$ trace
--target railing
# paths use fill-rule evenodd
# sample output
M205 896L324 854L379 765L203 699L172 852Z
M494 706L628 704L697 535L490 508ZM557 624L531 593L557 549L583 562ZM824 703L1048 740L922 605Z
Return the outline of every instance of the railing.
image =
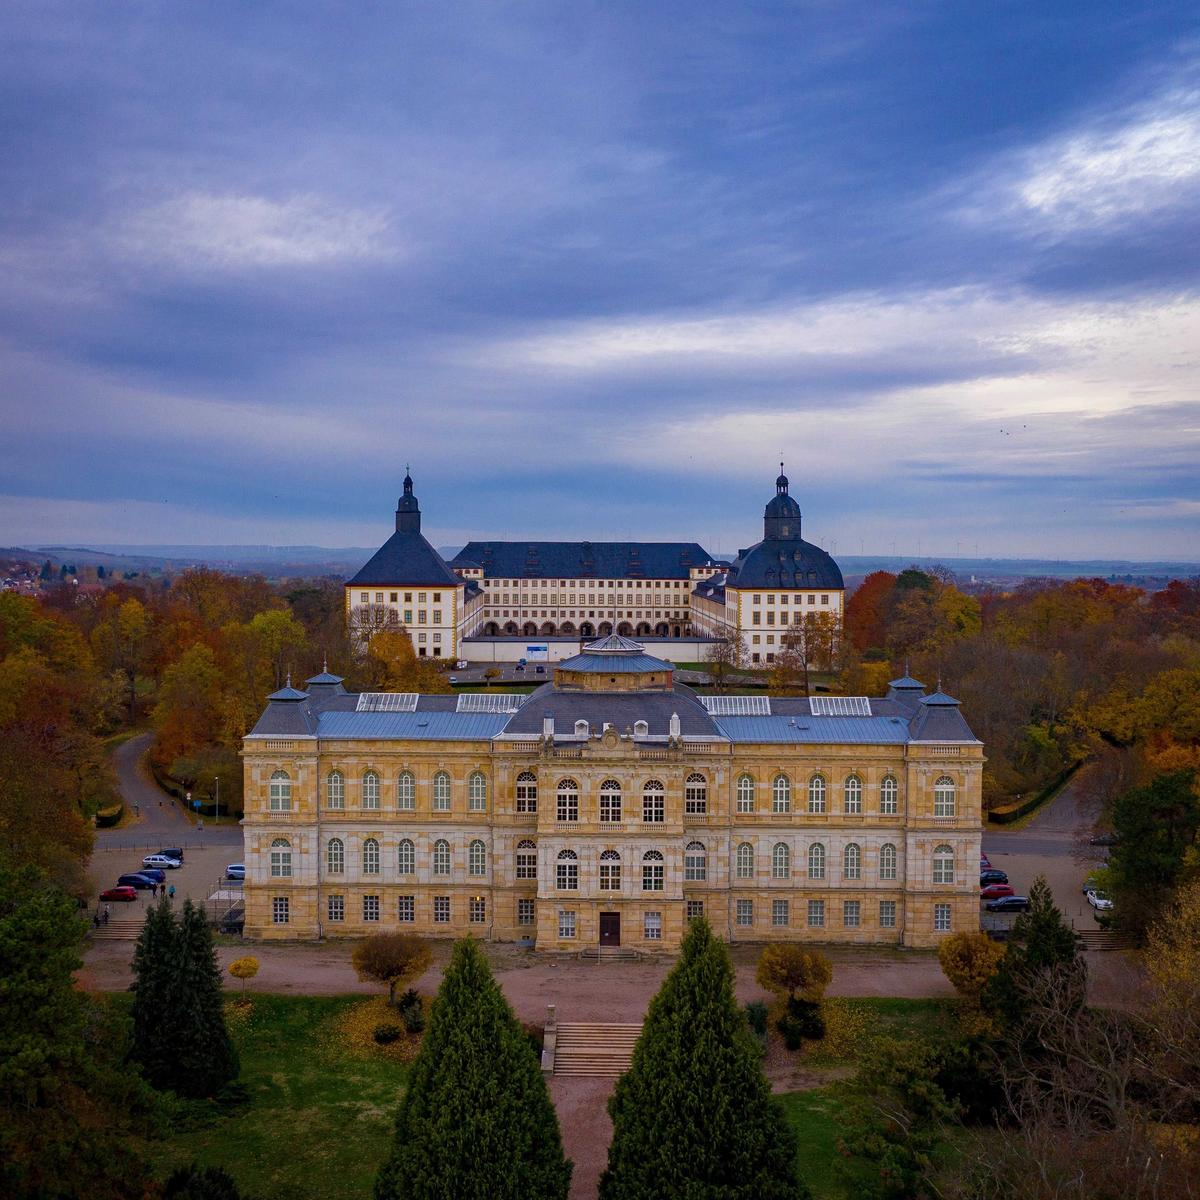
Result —
M295 749L296 743L290 740L268 740L265 745L267 750L278 751L290 751Z
M537 751L540 747L540 743L536 741L519 741L521 742L501 743L499 744L506 747L512 752L519 752L524 753Z
M939 746L935 747L928 747L925 751L929 756L948 757L961 755L961 748L957 746Z
M554 759L578 759L583 757L583 752L581 747L574 747L572 748L564 748L560 749L556 748L553 752Z
M666 750L659 750L639 750L638 757L641 760L667 760L670 756L670 752Z

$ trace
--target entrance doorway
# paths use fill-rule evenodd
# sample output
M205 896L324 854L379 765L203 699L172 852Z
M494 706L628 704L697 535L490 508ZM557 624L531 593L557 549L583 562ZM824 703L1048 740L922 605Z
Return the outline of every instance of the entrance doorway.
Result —
M607 913L603 912L599 914L600 946L620 946L620 913Z

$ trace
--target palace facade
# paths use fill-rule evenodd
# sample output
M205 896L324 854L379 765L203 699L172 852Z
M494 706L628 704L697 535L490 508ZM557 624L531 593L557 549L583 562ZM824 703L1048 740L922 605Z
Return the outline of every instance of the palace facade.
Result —
M978 929L977 862L980 846L982 749L952 698L905 677L892 682L885 697L702 696L674 681L673 666L614 633L556 666L552 681L529 695L498 693L443 695L346 693L339 678L326 673L275 693L244 744L245 788L246 935L264 939L358 936L379 929L533 942L539 950L572 951L608 944L651 951L677 948L687 919L702 913L731 941L803 940L929 946L951 931Z
M625 542L472 541L448 563L421 533L421 515L410 475L405 477L393 535L345 586L347 623L353 640L361 646L378 628L405 628L419 657L472 658L470 641L503 638L571 638L583 643L605 635L665 639L742 637L747 662L772 663L791 629L822 615L834 633L841 626L845 586L838 566L826 551L801 539L801 513L781 469L774 496L764 510L764 539L739 553L732 564L716 559L697 543Z

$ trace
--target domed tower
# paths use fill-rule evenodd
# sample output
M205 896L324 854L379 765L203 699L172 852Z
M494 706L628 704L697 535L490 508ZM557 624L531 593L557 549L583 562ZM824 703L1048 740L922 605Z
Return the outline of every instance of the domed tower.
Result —
M783 470L784 464L780 462L780 473L776 481L776 495L766 504L764 512L764 538L785 541L799 541L801 537L801 511L797 502L788 493L789 481Z
M413 480L406 470L406 475L403 481L403 494L398 503L396 514L396 532L411 533L419 533L421 522L419 503L413 492Z

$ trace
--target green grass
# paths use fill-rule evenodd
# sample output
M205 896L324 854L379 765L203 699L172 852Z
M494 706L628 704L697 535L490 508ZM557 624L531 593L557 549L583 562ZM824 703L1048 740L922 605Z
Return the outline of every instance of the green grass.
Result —
M193 1160L227 1169L243 1191L259 1200L361 1200L372 1195L374 1177L390 1145L397 1102L403 1087L407 1068L391 1061L350 1055L335 1038L332 1027L346 1007L363 1002L363 997L296 997L258 994L253 997L253 1016L245 1027L232 1029L241 1057L240 1082L247 1092L247 1102L222 1113L210 1105L184 1105L185 1120L176 1122L168 1140L147 1143L145 1148L160 1178Z
M811 1189L814 1200L853 1200L861 1191L858 1182L869 1177L869 1167L843 1158L838 1152L836 1142L842 1128L835 1088L821 1088L785 1094L780 1097L788 1119L797 1134L799 1145L798 1157L801 1177Z

